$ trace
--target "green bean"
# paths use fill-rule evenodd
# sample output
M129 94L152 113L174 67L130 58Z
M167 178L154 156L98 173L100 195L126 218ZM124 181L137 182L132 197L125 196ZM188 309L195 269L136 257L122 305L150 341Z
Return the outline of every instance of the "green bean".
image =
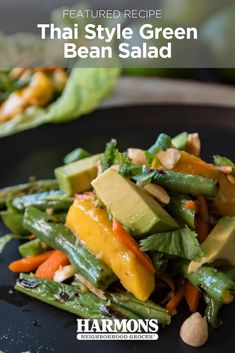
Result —
M200 195L212 198L215 197L218 191L218 181L205 177L198 176L196 175L186 174L168 171L154 171L150 170L150 173L152 173L151 182L159 185L164 187L169 191L178 193L182 193L196 195Z
M28 183L7 187L0 190L0 210L4 208L8 200L19 195L30 194L47 191L53 190L58 188L58 184L57 181L52 179L53 180L49 180L33 181Z
M135 314L117 305L114 305L107 300L100 299L95 295L89 292L83 293L72 286L65 284L53 281L40 279L26 274L21 274L16 283L15 289L34 298L63 310L73 313L80 317L93 319L114 318L121 318L138 319L139 317Z
M170 197L170 202L167 206L166 208L171 215L180 219L183 223L188 225L191 229L195 229L195 225L196 207L192 209L187 208L186 205L187 201L190 201L191 199L189 196L181 194L171 194Z
M64 164L68 164L88 157L92 155L89 152L82 148L76 148L65 156L63 162L64 160Z
M0 212L0 215L5 226L10 229L10 230L13 234L22 235L28 235L29 233L29 232L23 225L23 214L19 214L11 210L8 210Z
M112 271L105 263L89 252L82 246L78 243L76 238L65 225L52 223L47 221L47 214L44 213L33 207L26 208L24 219L24 226L41 240L49 245L50 247L58 249L65 253L69 258L76 271L82 275L96 287L104 289L108 287L116 278Z
M150 300L148 300L144 302L139 300L129 293L127 292L121 291L123 292L117 292L107 293L107 297L109 298L111 302L116 304L124 308L133 312L139 316L139 317L147 319L157 319L159 323L164 325L169 324L171 320L169 315L165 309L159 305Z
M26 242L18 247L18 249L22 257L30 257L38 255L44 252L49 249L49 246L45 243L41 241L38 239L33 239L33 240Z
M72 199L57 189L53 191L45 192L27 195L20 196L13 198L8 204L8 208L9 206L15 210L20 213L24 213L26 208L32 206L37 208L41 210L52 209L55 211L63 211L68 209L72 203Z
M235 282L225 273L215 268L207 266L203 266L196 271L192 273L188 273L188 262L181 261L176 264L176 269L181 273L194 285L204 290L207 294L210 297L225 304L228 304L233 301L235 292Z
M220 310L223 305L223 302L219 301L216 300L205 295L204 298L207 305L205 310L205 314L208 322L212 328L218 328L222 323L222 322L218 317L219 310Z
M188 136L188 133L187 132L183 132L179 134L172 139L172 145L177 149L181 150L185 150L186 148Z

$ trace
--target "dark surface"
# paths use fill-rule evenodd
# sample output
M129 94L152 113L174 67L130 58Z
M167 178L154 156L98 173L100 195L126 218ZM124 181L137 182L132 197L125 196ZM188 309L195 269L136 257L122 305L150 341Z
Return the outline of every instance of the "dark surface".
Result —
M174 135L183 130L200 132L203 149L203 157L209 161L213 154L218 153L235 159L234 143L235 123L235 111L229 109L183 106L149 106L147 107L131 107L101 110L68 124L42 127L0 140L0 163L1 167L0 180L0 187L28 180L29 175L34 175L40 178L53 177L53 169L61 164L63 156L74 147L81 146L95 153L103 150L106 141L115 136L119 142L120 149L130 146L147 147L152 143L159 132L165 132ZM75 316L34 300L14 291L10 294L15 282L16 276L7 270L8 263L19 257L17 249L18 241L12 241L6 248L0 260L0 349L6 353L16 353L28 350L32 353L45 353L49 352L64 353L86 352L119 353L141 353L145 350L150 352L170 353L174 351L181 353L197 352L202 353L222 353L233 352L235 343L234 328L235 305L231 305L222 311L223 325L220 329L211 331L210 337L206 346L196 350L187 346L180 340L179 329L182 322L189 314L184 306L177 317L173 318L172 326L160 330L159 340L150 342L88 342L80 342L76 340L76 320ZM0 229L0 233L4 234L4 228Z

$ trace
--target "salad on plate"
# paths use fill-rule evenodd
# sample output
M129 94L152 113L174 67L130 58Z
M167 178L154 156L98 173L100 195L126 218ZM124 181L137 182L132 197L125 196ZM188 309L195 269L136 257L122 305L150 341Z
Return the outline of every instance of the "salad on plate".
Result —
M185 343L197 347L206 343L208 336L208 325L215 329L221 325L220 312L221 308L233 302L235 290L235 165L230 159L215 154L212 163L208 163L199 158L201 143L198 134L184 132L172 138L164 132L160 134L153 145L147 149L129 148L123 152L119 151L117 141L112 138L106 145L104 152L93 155L82 148L77 148L65 156L62 166L55 169L55 180L32 180L28 183L6 187L0 191L0 205L2 221L11 233L0 238L1 252L10 239L21 238L25 241L18 248L21 259L12 259L8 269L19 274L15 287L20 292L84 318L101 318L157 319L160 325L165 326L171 323L184 301L188 307L188 317L181 327L180 335Z

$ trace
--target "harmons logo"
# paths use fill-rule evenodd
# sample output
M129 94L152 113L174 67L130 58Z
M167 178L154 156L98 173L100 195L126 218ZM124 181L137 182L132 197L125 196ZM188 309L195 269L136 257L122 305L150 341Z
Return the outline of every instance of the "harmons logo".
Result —
M157 340L159 336L157 333L159 328L158 325L158 321L155 319L121 319L123 320L115 319L92 319L77 319L77 339L80 340Z

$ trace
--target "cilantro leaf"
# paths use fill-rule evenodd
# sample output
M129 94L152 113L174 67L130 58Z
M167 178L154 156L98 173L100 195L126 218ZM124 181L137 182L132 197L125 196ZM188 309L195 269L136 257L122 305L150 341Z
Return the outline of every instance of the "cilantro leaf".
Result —
M111 139L106 145L102 162L102 170L104 171L113 165L115 162L117 150L117 143L116 139Z
M171 137L168 135L163 133L161 134L160 134L155 142L146 152L146 157L149 164L151 164L152 161L156 153L161 150L165 151L166 150L172 146Z
M147 169L142 168L142 171L141 171L137 174L133 176L133 179L138 183L143 185L151 183L152 179L152 178L156 173L156 171L155 170Z
M178 256L190 260L198 260L202 255L203 257L203 252L201 248L197 239L197 234L191 230L186 226L186 227L171 232L159 233L150 236L140 241L141 246L141 250L146 251L152 250L156 250L166 254L171 255Z
M142 172L142 166L132 163L132 161L128 156L127 152L119 152L117 146L117 142L115 139L111 139L106 145L103 158L102 161L102 170L104 171L116 163L119 165L119 173L123 176L130 178Z
M119 173L123 176L131 178L138 174L142 172L142 167L143 166L132 163L132 161L128 156L126 152L122 153L117 151L116 154L116 158L117 162L119 165Z

